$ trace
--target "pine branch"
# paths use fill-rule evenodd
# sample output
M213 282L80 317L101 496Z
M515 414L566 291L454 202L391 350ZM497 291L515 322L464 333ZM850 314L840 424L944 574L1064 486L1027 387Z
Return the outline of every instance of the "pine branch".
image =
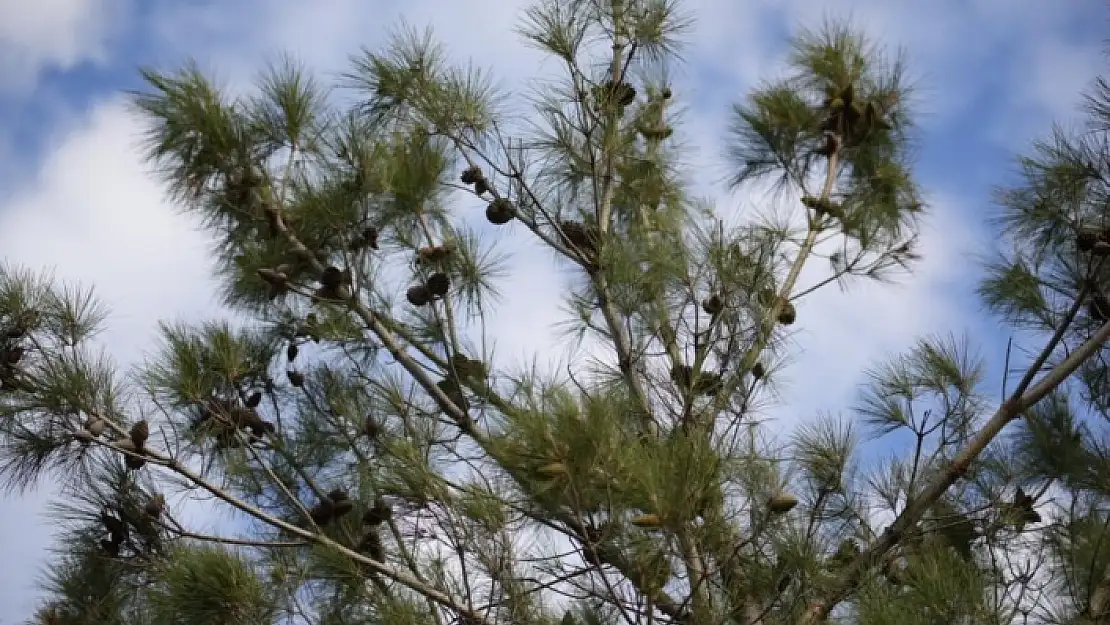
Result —
M776 320L789 298L790 294L815 243L819 232L818 221L809 215L809 229L805 240L770 311L762 321L760 333L757 337L756 342L748 351L739 369L741 373L749 371L754 365L774 330ZM828 159L826 174L821 195L826 199L830 197L833 191L838 172L839 161L837 152L833 152ZM715 399L713 409L708 412L708 423L698 425L703 428L706 436L711 434L715 415L723 409L725 402L729 396L724 391ZM731 567L731 578L740 580L745 578L743 571L739 569L739 563L735 558L727 557L719 565ZM741 545L744 541L734 529L728 543Z
M211 542L229 545L258 547L265 548L289 548L302 547L311 543L305 542L261 541L204 534L197 533L182 529L170 528L166 527L172 532L182 537L207 542Z
M1110 339L1110 322L1104 324L1087 340L1052 369L1039 382L1026 389L1021 384L981 428L978 433L941 473L922 489L921 493L906 505L905 509L883 533L877 543L860 554L845 570L839 582L819 599L810 603L802 625L810 625L823 621L835 606L846 597L865 568L900 542L904 536L922 517L929 508L957 481L966 474L972 464L1005 427L1046 396L1055 390ZM1055 335L1038 358L1037 363L1043 363L1054 350L1059 338ZM1061 336L1082 303L1080 298L1057 333Z
M402 584L421 595L478 623L490 622L481 615L461 605L451 597L421 581L343 545L321 534L306 530L282 520L234 496L169 456L148 448L141 454L133 454L114 445L107 445L126 455L133 455L168 469L185 478L234 508L271 526L308 541L328 547L390 579ZM101 416L110 428L123 437L127 431L112 419Z
M496 460L519 482L518 478L507 463L493 449L466 412L459 407L430 379L425 371L397 342L394 336L379 316L368 309L352 294L348 294L345 302L382 344L391 355L433 399L442 410L450 416L460 430L476 442L487 453ZM288 227L279 211L270 204L267 208L270 220L276 231L288 241L294 253L298 255L318 273L323 273L325 267ZM638 578L633 569L615 550L602 550L598 555L603 560L616 568L639 588L643 587L642 583L636 584ZM581 542L590 543L588 530L567 513L558 513L557 518L571 529ZM681 617L676 602L664 593L658 593L654 600L657 607L667 615L677 619ZM505 401L502 405L509 406Z
M760 331L757 336L756 341L748 351L739 368L741 374L750 371L769 341L773 333L777 319L790 299L792 292L804 266L813 249L820 231L818 218L807 214L808 226L807 235L800 248L770 311L762 321ZM835 151L828 156L825 178L820 196L821 201L827 201L831 198L839 172L839 151Z
M620 321L615 307L612 302L608 281L600 271L591 275L598 297L598 303L606 323L617 354L618 366L633 397L642 410L647 431L654 436L658 434L647 392L636 372L631 340ZM598 176L594 177L595 188L599 177L602 182L600 197L597 207L598 227L603 238L609 233L612 215L612 204L616 186L616 156L614 146L603 145L604 167ZM612 45L612 59L609 72L614 84L621 84L629 63L622 63L625 44L618 33L614 33ZM617 122L617 113L613 106L607 110L607 137L613 137L611 129ZM622 18L614 11L615 30L619 31L623 27L620 23ZM633 48L630 52L628 62L632 61Z

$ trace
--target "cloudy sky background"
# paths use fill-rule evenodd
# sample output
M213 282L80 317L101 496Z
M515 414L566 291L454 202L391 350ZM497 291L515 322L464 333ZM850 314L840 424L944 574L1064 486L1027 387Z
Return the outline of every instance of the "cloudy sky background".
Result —
M138 122L127 112L120 90L138 87L136 64L174 65L191 55L234 86L243 86L273 52L292 51L312 68L334 74L361 45L375 48L401 16L419 26L430 24L455 58L471 57L511 88L553 66L522 46L512 32L524 2L503 0L315 0L191 0L183 3L164 0L0 0L0 260L53 269L58 277L93 284L114 311L104 342L121 362L134 362L148 343L157 319L202 318L214 310L205 238L163 202L161 188L138 159L135 145ZM828 12L848 14L886 44L905 46L921 89L923 136L918 172L933 207L922 240L925 259L914 276L899 286L858 285L845 295L828 289L801 304L793 365L783 375L784 406L773 412L787 424L848 405L867 366L931 332L971 333L987 359L997 364L1007 336L982 317L972 293L977 275L971 255L988 250L993 240L983 221L991 212L989 191L1012 175L1010 156L1057 122L1073 118L1079 91L1099 72L1107 14L1103 3L1092 0L936 0L928 3L905 0L687 0L696 22L676 81L701 192L714 198L721 212L752 211L768 199L760 194L727 194L715 183L722 174L720 137L731 103L782 65L785 39L798 24L814 25ZM505 243L521 259L498 315L500 351L513 358L552 353L552 317L533 313L556 305L558 279L548 254L527 253L522 230ZM0 497L0 624L25 619L34 603L34 584L51 531L42 514L46 491L22 497Z

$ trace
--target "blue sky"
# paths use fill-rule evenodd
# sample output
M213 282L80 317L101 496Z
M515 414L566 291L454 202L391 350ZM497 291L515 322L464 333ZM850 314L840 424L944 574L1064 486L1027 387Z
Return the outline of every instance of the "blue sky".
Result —
M160 188L137 159L134 143L139 126L122 105L121 90L137 87L136 64L172 65L192 55L236 88L242 88L270 53L288 50L325 75L339 71L358 46L376 47L401 15L415 25L430 24L452 54L491 68L507 88L550 68L512 34L522 0L420 0L385 2L374 0L194 0L172 3L166 0L0 0L0 258L37 267L53 267L59 277L93 283L115 312L103 341L123 363L137 360L158 318L199 318L213 311L204 239L162 202ZM825 14L849 14L885 44L905 47L920 88L922 133L918 174L933 207L924 229L924 260L917 273L898 286L859 285L845 294L825 290L801 304L790 368L783 373L782 405L772 412L788 424L849 403L867 366L906 347L925 332L969 332L991 362L1004 351L1006 335L982 316L971 292L978 274L970 255L990 249L994 239L983 221L991 213L990 189L1012 176L1011 156L1048 131L1052 122L1073 119L1079 92L1102 67L1101 49L1108 16L1104 3L1091 0L842 0L690 0L686 5L696 21L677 80L677 98L685 106L691 165L701 189L725 214L762 207L769 199L761 193L729 194L713 183L723 174L720 140L730 105L760 79L774 77L781 68L785 37L799 24L815 25ZM33 603L32 586L50 530L41 518L46 492L0 501L0 624L26 617ZM536 272L556 274L548 256L529 250L520 231L504 244L523 259L511 281L519 294L499 310L502 343L512 345L513 356L551 352L553 316L534 313L557 299L556 289L537 286Z

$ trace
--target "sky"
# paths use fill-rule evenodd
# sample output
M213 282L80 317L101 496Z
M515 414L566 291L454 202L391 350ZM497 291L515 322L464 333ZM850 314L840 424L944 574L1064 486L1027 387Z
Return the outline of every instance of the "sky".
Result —
M139 158L136 142L141 126L126 106L123 91L139 87L135 66L173 67L190 56L238 90L277 52L291 52L326 79L342 69L360 46L376 48L401 17L416 26L431 26L453 56L492 69L502 85L512 90L552 65L522 45L513 32L525 0L317 0L311 3L298 0L0 0L0 260L54 271L57 277L93 285L114 312L100 341L124 364L136 362L148 348L158 319L201 319L216 313L206 238L163 200L163 189ZM684 128L698 188L726 216L756 210L769 200L761 193L730 193L718 182L725 174L722 138L731 103L781 68L787 36L800 26L814 26L826 15L851 15L873 38L906 50L919 89L921 134L917 174L931 207L923 228L923 260L914 274L895 285L858 284L846 293L829 288L802 302L774 416L789 426L850 404L869 366L906 348L922 335L939 332L968 333L988 360L996 363L1008 336L983 314L972 293L978 276L974 256L990 250L996 241L985 221L992 211L991 188L1013 179L1012 158L1052 126L1075 117L1078 94L1100 70L1107 13L1102 2L1031 0L687 0L685 7L695 20L676 80L676 99L685 107ZM557 353L553 315L535 312L556 309L560 276L549 255L529 252L524 231L517 229L497 242L520 257L497 312L501 353L518 359ZM21 497L0 495L0 624L26 619L36 600L34 586L52 532L43 512L50 488Z

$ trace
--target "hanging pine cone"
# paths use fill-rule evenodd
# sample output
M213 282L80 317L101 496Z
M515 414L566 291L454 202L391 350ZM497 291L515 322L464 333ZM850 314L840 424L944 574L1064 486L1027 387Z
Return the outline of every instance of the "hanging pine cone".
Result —
M23 384L20 378L19 371L15 368L5 363L0 362L0 389L7 392L13 392L23 388Z
M462 411L467 412L470 407L469 402L457 381L452 378L445 378L437 383L437 387L450 399L452 403Z
M341 270L333 266L327 266L319 278L321 286L314 292L315 296L322 299L335 300L339 300L344 299L350 295L348 287L351 285L351 273L347 270Z
M149 436L149 425L146 420L141 420L133 425L130 430L129 435L130 440L137 451L142 451Z
M432 297L437 298L441 298L446 296L450 287L450 279L444 272L436 272L429 276L426 283L427 290Z
M432 300L432 295L428 288L424 285L416 285L408 289L406 293L406 300L412 305L418 307L428 305Z
M416 260L418 265L424 265L440 263L447 261L453 253L453 248L449 245L444 245L428 246L420 248L417 252L417 258Z
M379 241L380 235L379 231L376 227L370 226L364 229L351 243L350 247L353 251L357 251L366 248L373 250L379 250Z
M295 370L289 369L291 370L287 370L287 379L292 386L296 388L300 388L304 386L305 378L303 374Z
M256 270L259 277L273 287L280 288L286 288L289 278L286 272L278 269L264 268Z
M794 305L790 302L784 302L777 318L778 322L784 325L792 325L796 320L796 310Z
M350 512L354 507L354 502L350 500L346 492L340 489L334 489L328 494L328 498L333 502L333 517L337 519L341 518Z
M107 425L106 421L100 418L95 417L91 417L86 421L85 428L92 436L97 437L101 436L105 430Z
M724 301L717 295L712 295L702 301L702 308L705 313L714 317L720 314L724 308Z
M504 225L513 219L515 215L514 207L511 201L506 198L497 198L488 204L485 213L487 219L491 224L498 225Z
M488 371L485 363L480 360L475 359L471 359L462 354L456 353L451 358L450 373L462 380L473 382L484 380L488 377Z
M376 420L371 416L367 416L363 423L362 434L371 439L372 440L376 439L379 435L381 431L381 427Z
M560 236L564 242L582 252L591 255L596 254L599 235L599 231L594 227L589 227L574 221L563 221L559 223L560 232Z
M782 493L771 498L769 502L769 508L772 513L777 514L781 514L791 511L798 503L798 499L792 495L786 493Z
M694 380L694 370L692 366L686 365L673 365L670 374L671 380L681 389L693 392L700 395L712 396L717 394L722 388L722 381L720 376L704 370L698 374L696 382Z
M384 560L384 547L381 538L376 530L370 530L365 535L358 545L358 550L371 559L379 562Z
M334 266L329 266L325 268L320 277L320 282L322 286L331 289L335 289L350 282L351 277L349 272L345 270L341 270Z
M645 139L655 141L661 141L670 137L673 133L673 128L665 125L653 125L641 124L636 128Z
M375 499L374 503L364 514L362 519L365 524L372 527L377 526L389 520L392 516L392 508L380 497Z
M1102 240L1101 232L1099 229L1088 227L1083 227L1078 230L1076 237L1076 246L1079 251L1084 252L1088 252L1092 250L1096 243Z
M566 465L561 462L553 462L541 466L536 469L536 472L540 477L549 479L566 475L568 471Z
M127 528L125 523L119 518L110 513L108 509L103 509L100 514L100 519L105 529L114 539L118 538L121 542L126 539L127 533Z
M763 364L759 362L756 362L751 369L751 373L753 377L757 380L762 379L766 373Z
M600 104L605 105L612 103L622 108L629 106L634 102L637 94L636 89L628 83L624 82L618 84L613 81L609 81L594 88L595 96L598 100Z
M100 547L111 557L119 557L121 542L119 543L106 539L100 539Z
M460 179L463 184L470 185L476 184L480 180L484 178L482 171L478 166L474 165L469 167L461 173Z
M7 365L12 366L19 364L25 354L25 349L18 345L11 345L1 351L0 351L3 355L3 360Z
M1034 507L1035 501L1033 497L1025 493L1023 489L1019 487L1015 493L1014 506L1022 511L1024 515L1034 522L1040 522L1040 515L1035 511Z
M292 362L295 360L299 352L299 349L296 343L291 342L288 346L286 351L287 361Z
M151 499L147 501L143 508L144 514L154 519L158 519L161 515L165 506L165 499L163 495L159 494L155 494Z
M245 401L245 406L252 409L257 407L261 402L263 394L259 391L254 391Z
M328 526L334 517L334 504L329 499L325 498L309 510L309 516L314 524L321 528Z

